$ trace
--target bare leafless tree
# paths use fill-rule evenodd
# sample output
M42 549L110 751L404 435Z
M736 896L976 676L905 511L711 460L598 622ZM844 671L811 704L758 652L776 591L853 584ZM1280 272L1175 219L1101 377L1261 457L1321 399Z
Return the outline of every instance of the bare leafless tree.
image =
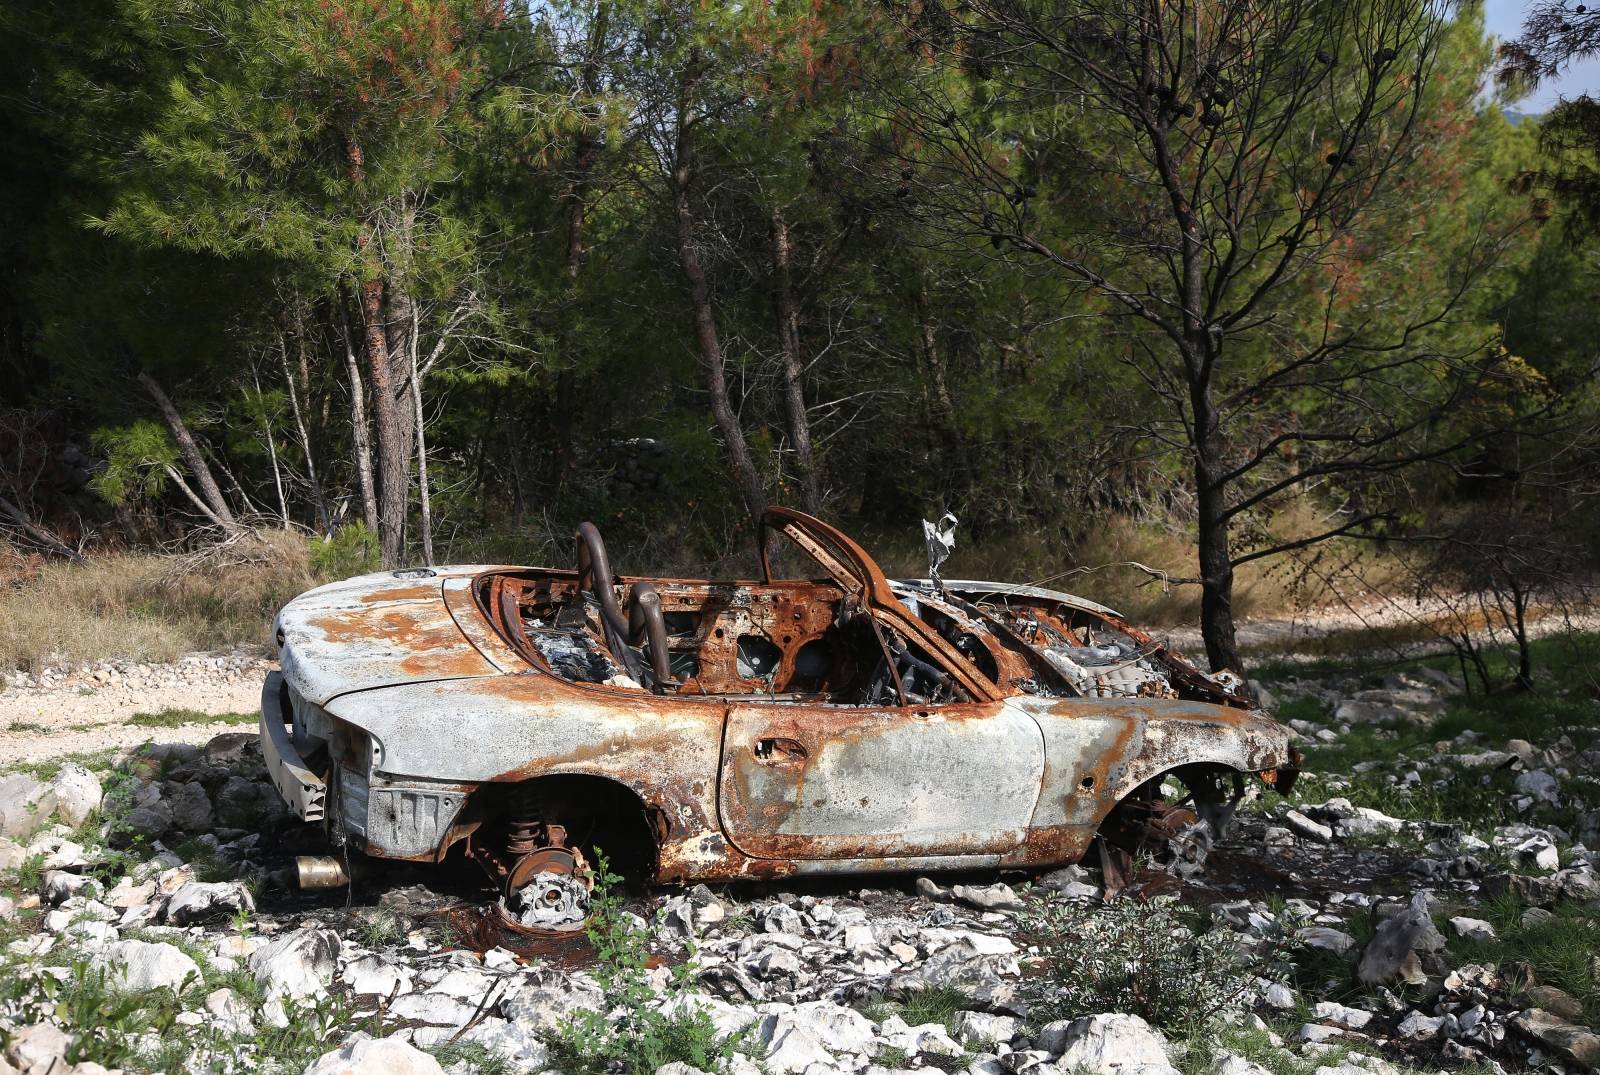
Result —
M1416 266L1409 251L1425 228L1415 221L1439 88L1434 77L1449 6L1436 0L964 0L909 8L902 22L913 43L936 61L929 75L885 86L889 155L902 199L950 238L986 238L994 256L1055 273L1102 297L1107 315L1127 323L1125 359L1149 393L1145 435L1186 459L1195 498L1202 630L1212 667L1240 669L1233 608L1234 571L1240 564L1376 525L1382 512L1346 488L1337 493L1342 509L1324 531L1287 540L1238 541L1240 530L1292 493L1354 484L1458 449L1475 432L1444 429L1440 419L1498 373L1499 360L1486 336L1444 330L1462 300L1521 221L1470 220L1455 264ZM1391 292L1377 298L1348 293L1346 266L1391 267Z
M1573 0L1535 0L1527 7L1521 36L1501 45L1499 78L1504 82L1523 80L1534 84L1557 75L1573 62L1600 53L1600 5L1593 6Z

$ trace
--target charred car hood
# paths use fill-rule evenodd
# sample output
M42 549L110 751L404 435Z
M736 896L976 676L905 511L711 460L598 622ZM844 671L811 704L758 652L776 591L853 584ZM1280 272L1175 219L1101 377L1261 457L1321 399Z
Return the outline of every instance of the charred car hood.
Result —
M500 670L479 652L457 623L445 599L445 587L453 581L471 578L490 566L440 568L427 577L415 577L416 572L377 572L310 590L291 601L279 612L273 628L283 676L291 688L307 700L320 706L343 694L391 685L499 675Z

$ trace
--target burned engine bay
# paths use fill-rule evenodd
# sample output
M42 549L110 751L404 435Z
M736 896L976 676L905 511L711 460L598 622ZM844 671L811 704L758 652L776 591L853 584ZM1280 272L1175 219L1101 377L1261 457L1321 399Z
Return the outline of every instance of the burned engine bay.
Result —
M870 706L946 704L973 700L942 661L896 627L896 616L871 613L840 586L816 581L722 582L659 579L602 586L580 584L581 572L535 571L480 578L479 599L495 626L531 664L570 682L661 694L710 695L753 701ZM903 614L932 627L973 670L1004 693L1064 698L1176 698L1238 704L1228 682L1206 676L1138 629L1063 596L900 580L889 584Z

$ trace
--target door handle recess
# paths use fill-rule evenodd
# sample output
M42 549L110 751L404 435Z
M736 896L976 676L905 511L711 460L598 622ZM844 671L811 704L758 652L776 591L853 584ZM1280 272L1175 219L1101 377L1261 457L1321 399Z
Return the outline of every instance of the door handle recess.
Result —
M805 747L795 739L780 737L757 739L753 747L753 754L758 761L768 764L784 764L802 761L808 756Z

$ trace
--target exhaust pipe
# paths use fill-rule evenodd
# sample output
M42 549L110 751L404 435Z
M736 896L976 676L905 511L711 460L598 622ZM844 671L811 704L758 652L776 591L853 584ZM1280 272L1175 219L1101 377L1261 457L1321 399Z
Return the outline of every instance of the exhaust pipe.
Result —
M342 860L331 856L298 856L295 861L299 888L304 889L321 889L342 887L350 884L351 878Z

